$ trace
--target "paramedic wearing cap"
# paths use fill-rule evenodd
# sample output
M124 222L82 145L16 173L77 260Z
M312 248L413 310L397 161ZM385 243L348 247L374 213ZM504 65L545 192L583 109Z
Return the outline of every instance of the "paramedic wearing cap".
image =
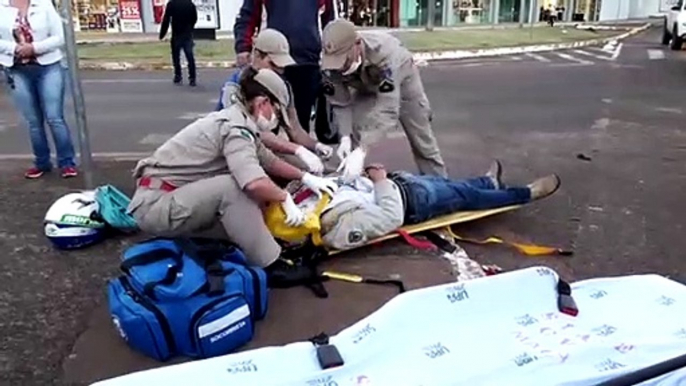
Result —
M254 70L241 80L241 100L229 108L209 114L184 128L155 151L151 157L139 161L134 171L137 188L128 209L142 230L163 237L192 236L219 230L219 237L227 237L244 251L250 264L274 268L273 264L280 255L280 248L265 225L260 207L271 202L281 202L289 224L297 225L304 221L304 214L297 207L289 194L274 184L267 173L289 180L300 180L316 192L330 192L337 188L334 184L308 173L304 173L272 154L260 141L260 127L267 127L273 123L287 103L287 89L280 77L270 69Z
M325 160L329 159L333 154L333 148L320 143L308 135L298 121L291 85L286 82L289 91L288 106L286 110L290 125L284 125L282 121L278 126L261 133L261 140L266 146L280 157L297 167L317 174L324 172L324 165L320 157ZM273 29L263 29L256 38L250 65L256 69L268 68L282 75L285 68L295 63L289 52L289 44L284 35ZM218 111L232 105L237 99L239 82L245 67L234 71L224 84L215 110Z
M421 173L443 176L448 175L436 139L431 128L431 109L417 68L413 61L412 54L392 35L381 32L358 32L350 21L338 18L324 28L322 35L323 52L322 63L325 79L324 91L333 109L333 124L341 135L351 135L357 147L353 152L350 137L343 138L337 152L342 161L340 168L344 170L344 176L348 179L361 174L368 146L376 142L400 123L409 141L416 162Z

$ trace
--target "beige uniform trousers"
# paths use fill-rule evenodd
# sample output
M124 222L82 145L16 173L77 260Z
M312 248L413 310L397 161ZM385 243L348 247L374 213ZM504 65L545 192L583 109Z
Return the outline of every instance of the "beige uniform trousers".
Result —
M399 86L400 101L398 117L402 128L408 140L415 161L421 174L435 175L447 177L447 170L431 125L432 115L430 104L425 92L419 71L416 66L408 62L399 69L405 73ZM371 114L378 114L380 104L377 95L359 95L356 99L352 117L353 122L364 122L365 118Z
M230 175L221 175L187 184L171 192L139 187L132 200L140 200L140 205L134 209L132 214L141 229L145 232L164 237L194 236L199 237L226 238L239 246L245 254L250 264L266 267L276 260L282 250L270 233L263 220L263 214L258 205L244 193Z

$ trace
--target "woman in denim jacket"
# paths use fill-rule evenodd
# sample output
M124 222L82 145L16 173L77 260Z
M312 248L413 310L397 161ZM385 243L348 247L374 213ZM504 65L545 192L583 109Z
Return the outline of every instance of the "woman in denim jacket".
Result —
M50 150L44 124L50 128L55 145L58 165L64 178L76 176L74 147L64 116L65 72L60 63L63 57L61 47L64 43L62 20L50 0L0 0L0 67L5 67L10 93L19 111L28 124L33 151L35 157L34 166L25 173L26 178L35 179L52 170Z

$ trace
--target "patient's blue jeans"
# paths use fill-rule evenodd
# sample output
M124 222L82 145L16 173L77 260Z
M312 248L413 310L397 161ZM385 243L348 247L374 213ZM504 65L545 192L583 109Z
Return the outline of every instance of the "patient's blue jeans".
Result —
M390 175L391 179L400 186L405 196L406 211L405 220L405 225L420 223L442 215L468 210L481 210L526 203L531 200L531 194L529 189L525 187L515 187L496 189L491 179L487 177L481 177L470 179L452 180L438 176L424 175L415 175L405 172L395 172Z

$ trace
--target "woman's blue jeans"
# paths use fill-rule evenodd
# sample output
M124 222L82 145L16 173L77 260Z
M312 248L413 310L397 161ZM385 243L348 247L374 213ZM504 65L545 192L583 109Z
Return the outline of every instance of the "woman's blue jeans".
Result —
M6 69L10 93L18 110L28 124L33 153L35 157L35 165L39 170L48 171L52 169L50 149L45 128L46 123L50 129L55 146L58 167L63 168L75 166L75 152L69 129L64 118L65 71L59 63L44 66L36 64L18 65Z

